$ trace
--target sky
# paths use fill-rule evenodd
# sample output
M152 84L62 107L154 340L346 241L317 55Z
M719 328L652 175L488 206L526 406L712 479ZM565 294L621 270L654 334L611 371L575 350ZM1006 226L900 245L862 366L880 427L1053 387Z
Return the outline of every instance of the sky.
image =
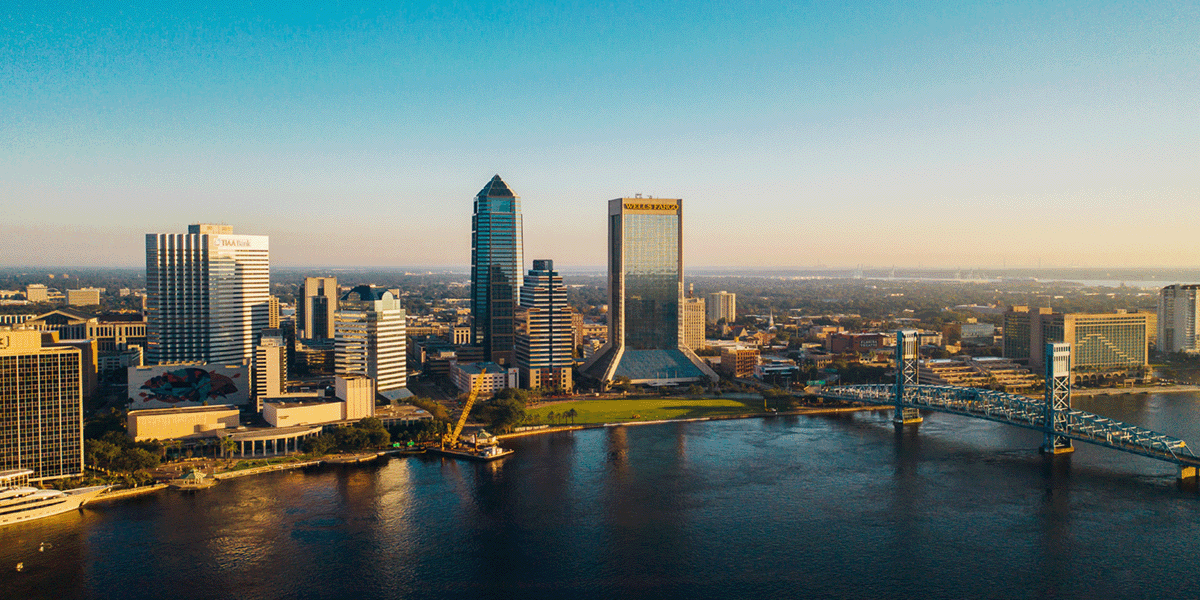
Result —
M523 198L525 259L552 258L560 267L604 265L606 200L639 194L683 199L685 263L697 267L849 267L1200 266L1200 245L1194 242L1200 200L1200 5L1194 2L579 2L401 2L366 8L322 2L244 2L222 8L193 3L21 2L0 3L0 264L12 266L137 266L144 263L144 233L185 232L189 222L228 222L237 233L270 235L273 266L459 266L469 264L472 197L497 173Z

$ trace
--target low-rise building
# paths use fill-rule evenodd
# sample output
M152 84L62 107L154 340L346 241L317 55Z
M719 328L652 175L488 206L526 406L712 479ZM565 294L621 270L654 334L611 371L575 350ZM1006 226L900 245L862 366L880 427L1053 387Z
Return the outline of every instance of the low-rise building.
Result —
M378 419L386 426L425 420L432 420L432 415L426 411L418 407L406 404L394 404L376 408L375 417Z
M1018 393L1030 390L1040 385L1043 380L1025 368L1008 359L997 357L967 357L959 359L929 359L921 362L918 371L919 383L931 385L944 385L998 390L1010 393Z
M127 434L136 442L148 440L173 440L194 437L213 437L223 430L235 430L240 426L238 408L232 405L217 405L156 409L134 410L127 413Z
M826 349L833 354L862 353L868 353L882 348L885 344L885 335L881 333L849 333L835 332L829 334L826 340Z
M992 345L995 333L995 325L988 323L969 322L960 325L960 339L962 343L980 345Z
M451 342L456 345L465 345L470 343L470 327L466 325L456 325L450 328L450 332Z
M126 373L129 367L143 367L143 350L141 346L133 345L125 348L107 352L101 352L97 358L98 375L103 378L110 378L118 374Z
M86 306L99 305L101 290L94 288L82 288L80 289L68 289L66 292L67 304L73 306Z
M310 396L294 400L299 395L291 395L287 398L268 398L264 400L262 413L264 419L274 427L291 427L303 425L329 424L345 421L351 422L374 416L375 384L369 377L335 377L335 397L329 398Z
M450 376L456 387L463 393L469 393L478 380L480 383L479 394L483 397L487 397L506 388L516 388L519 384L519 371L516 367L506 368L494 362L485 362L463 363L454 362L451 367Z
M29 302L47 302L49 299L49 294L47 286L43 284L31 284L26 287L25 297Z
M30 314L4 314L0 316L0 327L14 327L23 323L27 320L36 317L36 315Z
M759 363L760 352L757 348L737 347L732 348L726 347L721 349L721 358L719 366L723 373L733 378L747 378L754 375L755 369Z
M754 377L762 381L766 381L779 382L780 380L795 381L799 379L800 369L794 360L789 359L760 357L759 364L754 367Z

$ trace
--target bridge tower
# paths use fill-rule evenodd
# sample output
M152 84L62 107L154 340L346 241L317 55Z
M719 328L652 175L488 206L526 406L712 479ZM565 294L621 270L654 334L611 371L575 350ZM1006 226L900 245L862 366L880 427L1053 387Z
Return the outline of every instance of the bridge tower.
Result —
M919 423L923 420L918 409L904 406L904 402L907 387L918 385L919 337L916 330L901 330L897 332L896 359L895 412L893 422L897 425L914 424Z
M1054 455L1073 452L1072 440L1058 434L1067 430L1067 413L1071 408L1071 363L1070 359L1071 347L1069 343L1046 343L1045 349L1045 435L1041 452Z

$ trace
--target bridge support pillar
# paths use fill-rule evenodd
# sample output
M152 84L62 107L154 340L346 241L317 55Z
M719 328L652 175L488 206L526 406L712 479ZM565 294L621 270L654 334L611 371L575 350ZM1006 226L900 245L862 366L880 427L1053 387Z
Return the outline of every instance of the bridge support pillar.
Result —
M1195 482L1200 474L1200 467L1192 465L1183 465L1179 465L1178 480L1181 482L1186 482L1188 481Z
M902 330L897 332L896 359L895 410L893 421L897 426L920 423L923 419L918 409L911 406L905 406L906 387L918 385L918 339L917 332L913 330Z
M1043 453L1053 455L1070 453L1074 450L1071 439L1061 435L1068 430L1068 419L1071 408L1071 390L1070 343L1047 343L1045 347L1045 391L1044 440L1041 449Z
M898 408L894 414L893 423L897 425L907 425L920 423L924 420L917 408Z

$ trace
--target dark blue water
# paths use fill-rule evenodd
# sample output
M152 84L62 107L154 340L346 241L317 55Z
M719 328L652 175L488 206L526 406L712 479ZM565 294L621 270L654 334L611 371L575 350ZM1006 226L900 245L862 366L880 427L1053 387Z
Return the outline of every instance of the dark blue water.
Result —
M173 493L88 507L82 512L0 529L0 597L7 598L579 598L906 597L949 598L1200 597L1200 493L1177 488L1173 466L1101 448L1081 447L1066 460L1038 455L1039 433L934 413L917 429L897 434L882 412L833 418L775 418L593 430L513 440L517 454L497 464L475 464L430 457L394 459L371 466L329 467L233 480L192 496ZM1075 405L1200 443L1200 397L1183 394L1079 399Z

